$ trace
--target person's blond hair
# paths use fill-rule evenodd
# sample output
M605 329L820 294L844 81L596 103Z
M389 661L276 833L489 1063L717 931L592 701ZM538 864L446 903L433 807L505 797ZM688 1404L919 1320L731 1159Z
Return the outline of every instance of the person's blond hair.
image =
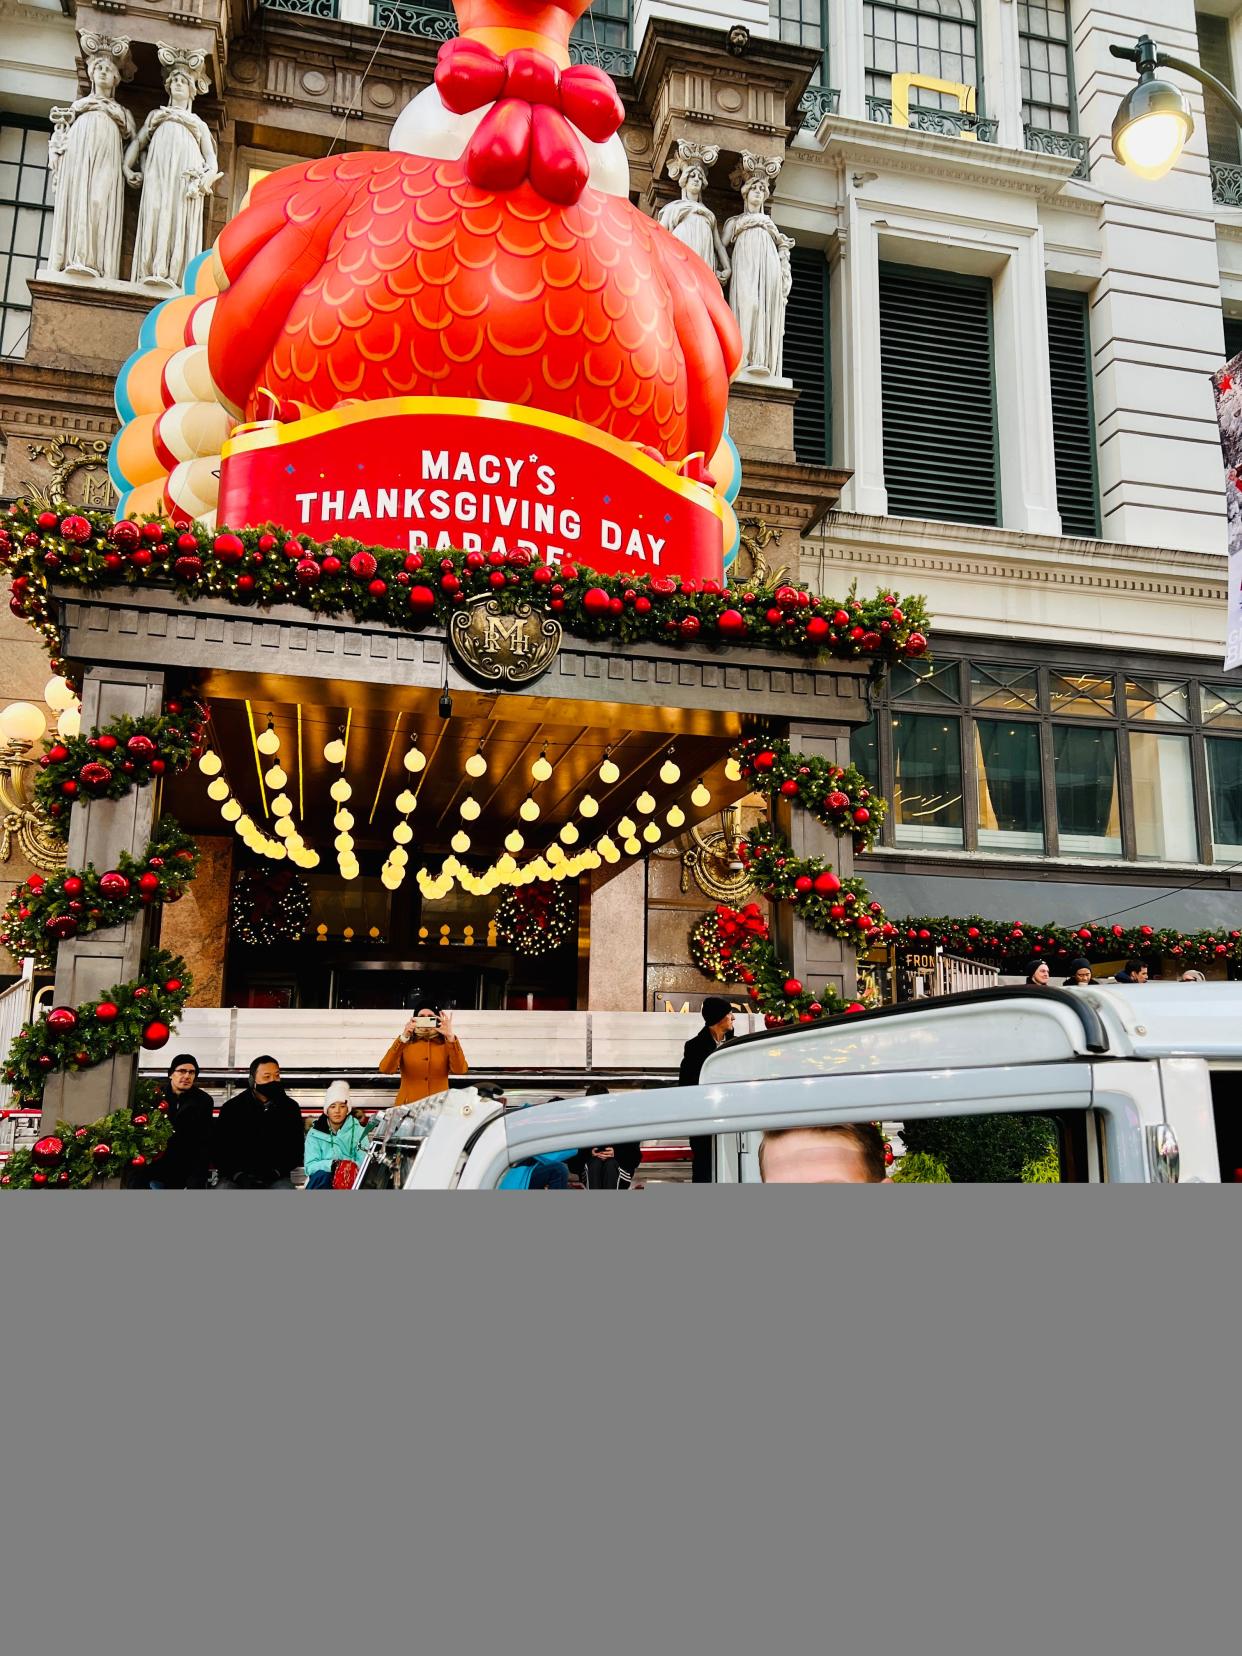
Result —
M879 1127L873 1123L842 1123L838 1124L820 1124L772 1130L764 1133L759 1150L759 1166L761 1179L765 1177L765 1151L769 1143L796 1133L807 1133L843 1139L854 1146L863 1158L869 1182L883 1182L887 1175L884 1140Z

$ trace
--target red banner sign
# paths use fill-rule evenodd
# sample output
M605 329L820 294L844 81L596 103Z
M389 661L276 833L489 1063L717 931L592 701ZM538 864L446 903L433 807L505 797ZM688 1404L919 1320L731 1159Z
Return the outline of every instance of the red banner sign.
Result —
M399 398L359 404L292 423L239 427L223 449L218 522L239 528L269 522L325 540L335 535L403 549L524 550L549 563L577 561L602 572L723 579L723 505L707 486L679 476L632 446L575 421L526 407L458 399Z

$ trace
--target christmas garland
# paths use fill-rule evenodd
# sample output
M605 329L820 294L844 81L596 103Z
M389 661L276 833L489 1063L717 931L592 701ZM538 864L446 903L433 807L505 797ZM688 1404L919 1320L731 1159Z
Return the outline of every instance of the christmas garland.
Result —
M123 924L147 905L178 901L197 872L199 853L196 843L170 818L163 818L157 826L143 856L136 859L122 852L116 867L99 874L92 865L48 878L36 872L14 890L4 913L0 942L18 957L31 956L39 966L51 965L59 941Z
M119 1053L135 1053L141 1048L158 1049L168 1042L171 1026L179 1017L190 994L191 980L183 961L162 950L149 953L138 981L115 985L100 998L75 1008L60 1006L22 1028L13 1041L3 1074L13 1088L16 1108L37 1107L47 1080L54 1071L89 1069Z
M876 932L890 939L897 928L886 920L880 903L872 900L865 882L856 876L842 880L823 859L796 859L789 844L770 822L759 822L738 845L738 854L755 887L771 900L792 903L807 928L854 945L867 946Z
M300 939L310 918L310 898L306 883L295 870L250 868L242 872L237 881L232 900L232 935L245 946L264 947Z
M821 757L796 754L786 741L752 736L741 741L732 752L745 778L755 781L756 790L794 802L839 837L851 834L856 853L867 849L875 842L887 811L887 802L874 792L866 777L854 766L840 767Z
M1030 960L1043 957L1054 967L1066 967L1069 959L1112 960L1122 958L1159 959L1170 958L1182 967L1209 964L1242 966L1242 930L1204 930L1192 934L1150 925L1088 924L1072 927L992 920L976 915L963 918L941 917L908 918L897 923L896 934L914 944L945 947L949 952L1000 965L1006 972L1024 971Z
M53 742L39 760L40 770L35 782L35 793L55 832L64 838L72 805L79 799L119 799L135 787L145 786L169 771L182 772L202 751L206 733L207 708L196 701L170 697L161 714L136 719L124 714L94 734Z
M511 891L501 901L494 916L497 935L524 956L537 956L552 952L567 940L576 931L576 909L565 886L539 882Z
M843 601L814 595L794 583L724 587L714 581L655 576L605 575L569 561L553 567L533 560L527 552L398 551L339 537L323 544L270 525L236 532L160 522L115 522L104 512L56 513L17 502L0 534L0 559L14 570L10 609L44 633L54 653L60 652L48 581L96 589L112 585L133 588L169 583L186 602L211 594L244 605L296 604L308 610L411 629L446 625L451 614L473 595L493 594L507 610L522 601L557 617L568 631L587 638L631 642L750 644L813 656L889 663L920 656L928 649L924 600L885 592L862 601L852 589Z
M861 1001L847 1002L828 985L815 994L787 972L778 959L769 928L758 905L753 902L740 910L722 906L696 923L691 934L691 955L700 971L719 982L739 981L746 986L748 998L764 1011L766 1027L773 1028L794 1023L810 1023L823 1016L864 1011Z
M0 1187L16 1189L45 1188L87 1188L132 1166L140 1168L157 1161L164 1152L173 1133L165 1101L157 1102L157 1083L143 1077L137 1083L133 1112L127 1106L85 1127L59 1122L53 1134L43 1136L33 1146L16 1151L0 1171Z

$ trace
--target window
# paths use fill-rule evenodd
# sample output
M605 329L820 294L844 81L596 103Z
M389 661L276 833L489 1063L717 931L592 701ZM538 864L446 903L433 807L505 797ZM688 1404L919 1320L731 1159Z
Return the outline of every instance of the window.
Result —
M1234 85L1229 37L1230 22L1226 17L1196 13L1199 59L1203 68L1233 92ZM1238 128L1232 116L1218 97L1208 92L1204 94L1204 113L1209 159L1237 165L1240 159Z
M589 46L629 48L631 33L631 0L596 0L591 9L575 26L571 37L577 44Z
M852 737L853 762L893 799L880 844L895 849L1088 859L1121 859L1142 864L1242 864L1242 685L1199 683L1166 672L1112 671L1069 661L1051 666L1034 664L1028 661L957 660L900 664L874 693L875 717Z
M867 96L885 101L891 99L891 80L893 73L914 73L972 87L978 85L977 0L868 0L863 6ZM913 101L930 108L957 109L956 99L920 89Z
M1069 0L1020 0L1017 7L1020 36L1020 58L1024 124L1046 131L1069 133L1076 130L1069 20Z
M1064 534L1092 538L1099 537L1099 522L1088 304L1086 294L1055 288L1047 290L1048 334L1057 496Z
M1242 351L1242 317L1236 317L1225 315L1224 320L1225 351L1226 360L1230 361Z
M801 45L818 47L821 51L821 66L816 80L828 86L828 29L826 13L826 0L770 0L770 14L773 35L783 41Z
M795 247L791 255L793 281L786 314L784 356L784 370L800 393L794 408L794 440L797 459L804 464L825 465L830 463L829 283L827 261L822 249Z
M0 129L0 357L23 357L27 350L31 303L27 284L43 261L51 231L52 199L48 155L50 126L5 113Z
M884 461L889 510L894 515L992 525L1001 522L993 358L991 281L882 263L879 280Z

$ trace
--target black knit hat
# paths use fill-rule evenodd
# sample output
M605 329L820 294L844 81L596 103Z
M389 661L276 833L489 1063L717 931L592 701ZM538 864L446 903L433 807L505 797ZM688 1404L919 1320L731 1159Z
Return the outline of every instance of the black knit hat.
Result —
M170 1060L167 1072L170 1076L175 1069L187 1064L192 1065L195 1071L196 1079L201 1067L196 1058L189 1054L179 1054Z
M714 996L707 996L701 1007L704 1023L709 1026L717 1024L732 1012L733 1008L730 1002L722 997Z

